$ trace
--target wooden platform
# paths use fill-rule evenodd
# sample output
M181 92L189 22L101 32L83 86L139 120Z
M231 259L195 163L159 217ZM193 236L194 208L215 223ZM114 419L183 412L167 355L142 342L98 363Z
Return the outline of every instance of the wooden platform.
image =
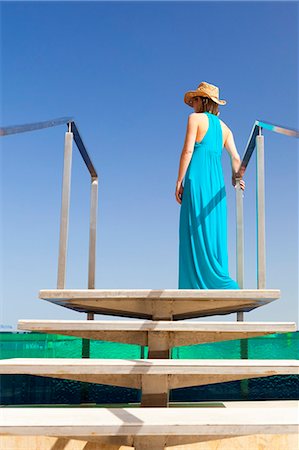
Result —
M263 406L261 401L259 406L244 407L218 408L128 408L41 408L0 408L0 434L30 436L34 435L53 436L92 437L110 436L139 437L143 436L150 440L152 436L163 438L167 441L168 437L175 441L174 437L192 437L193 441L206 439L212 436L236 436L262 433L267 434L297 434L299 425L298 402L292 407L276 407ZM160 443L159 449L164 447L166 442Z
M163 321L141 320L127 321L129 320L53 320L27 319L18 321L18 329L51 334L57 334L73 336L83 338L147 346L151 345L153 338L158 337L168 341L168 348L197 344L248 338L278 333L296 332L297 327L295 322L226 322L182 321ZM159 342L157 350L162 347L161 342Z
M53 289L39 291L39 297L55 304L81 312L156 320L176 320L215 315L223 315L238 312L247 312L280 298L280 289L275 289L205 290L193 289L189 290L181 289L172 290L168 289L157 290L139 289L119 289L115 290L95 289Z
M138 359L134 360L112 359L34 358L12 358L0 360L0 374L26 374L74 380L141 389L143 394L151 395L155 394L162 394L170 389L211 384L237 380L278 375L299 375L299 360L205 360L185 359L179 360L157 359Z
M185 407L181 406L177 407L178 419L175 423L179 426L174 432L163 435L140 434L138 430L147 424L144 415L139 422L140 416L135 415L136 408L119 409L110 409L112 418L114 412L115 414L113 422L119 426L118 430L120 434L125 424L133 424L133 430L127 436L123 435L99 434L100 430L97 426L96 417L91 418L97 433L83 436L77 435L73 436L61 435L55 424L60 425L58 416L55 422L49 417L46 425L51 429L44 433L41 424L37 421L35 430L30 430L30 426L25 424L26 417L29 423L34 423L34 418L28 414L28 408L24 408L25 412L22 423L17 422L13 413L5 423L0 419L0 450L52 450L56 449L79 450L96 450L100 449L105 450L129 450L135 448L135 450L182 450L182 445L187 445L188 450L213 450L220 449L231 450L250 449L293 450L298 448L299 440L299 434L294 431L294 413L299 407L299 401L285 401L241 402L223 402L217 409L232 408L240 414L250 409L259 410L256 420L269 410L279 409L283 413L287 409L291 417L291 431L290 424L284 429L283 434L277 432L281 425L277 419L278 425L276 427L273 418L263 417L264 430L259 429L257 433L247 435L246 424L239 424L238 433L243 428L244 434L233 434L225 423L227 435L217 434L204 435L200 434L186 434L189 432L180 424L180 418L184 415ZM81 431L86 433L85 425L89 425L86 408L81 408L72 408L72 413L69 417L69 408L61 408L61 417L64 411L64 417L69 418L68 425L72 422L67 432L72 432L72 424L77 431L81 424ZM211 415L216 406L212 404L200 404L195 408L187 408L194 412L193 421L198 415L197 411L203 408L211 411L204 423L205 428L211 423ZM44 408L35 408L36 414L43 414ZM212 431L217 433L221 430L216 430L217 423L212 424ZM80 425L79 419L82 409L85 411ZM200 433L202 429L202 424L197 427L196 433ZM78 419L73 422L72 418L75 414ZM22 433L21 426L26 430L26 434ZM0 414L6 414L6 407ZM17 409L20 415L23 409ZM154 408L152 412L161 411ZM54 424L53 428L49 427L50 423ZM1 433L5 426L5 434ZM49 409L45 408L46 416ZM268 429L269 422L272 426ZM182 435L177 434L182 430ZM234 422L232 415L230 420Z

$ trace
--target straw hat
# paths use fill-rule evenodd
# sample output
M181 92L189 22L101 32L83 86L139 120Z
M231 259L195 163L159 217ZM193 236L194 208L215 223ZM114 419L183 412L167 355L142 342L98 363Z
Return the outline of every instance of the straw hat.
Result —
M192 106L189 102L193 97L198 96L202 96L211 98L213 101L221 105L225 105L227 101L223 100L219 100L219 88L216 86L212 84L203 81L199 85L196 90L186 92L184 96L184 101L188 106Z

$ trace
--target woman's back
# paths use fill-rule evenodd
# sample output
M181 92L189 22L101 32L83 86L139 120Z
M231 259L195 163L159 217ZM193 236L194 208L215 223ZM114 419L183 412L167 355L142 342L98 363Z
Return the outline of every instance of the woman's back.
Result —
M210 123L208 114L210 114L210 117L214 117L218 118L222 133L222 150L224 147L232 159L239 161L239 155L235 143L233 133L226 123L213 114L204 112L202 113L195 113L198 117L198 125L196 138L195 142L197 143L202 141L208 130L209 124Z
M197 131L196 138L195 142L200 143L203 139L208 131L209 125L210 125L210 121L209 117L211 117L211 121L215 117L219 122L221 128L222 140L222 148L223 148L227 138L228 134L230 131L229 127L217 116L211 113L207 112L202 112L204 113L196 113L198 117L198 126Z

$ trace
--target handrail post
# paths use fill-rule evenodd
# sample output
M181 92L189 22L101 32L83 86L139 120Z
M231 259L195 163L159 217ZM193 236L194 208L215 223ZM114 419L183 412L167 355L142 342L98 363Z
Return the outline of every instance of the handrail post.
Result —
M256 147L257 151L256 162L256 197L257 207L256 211L257 219L257 289L265 289L266 285L266 281L265 279L266 275L265 246L265 183L264 160L264 137L261 132L261 127L259 127L259 133L256 137Z
M91 186L90 209L90 218L89 241L89 255L88 278L88 289L95 289L95 275L96 253L96 240L97 218L98 192L98 177L91 177Z
M244 220L243 209L244 211L243 204L243 192L240 186L240 178L236 178L236 256L237 266L236 270L237 274L236 275L237 281L241 289L244 287ZM237 321L244 321L244 312L237 312Z
M89 255L88 278L88 289L95 289L95 280L96 246L96 241L97 219L98 192L98 177L91 177L91 192L90 215L90 220L89 243ZM94 320L94 313L87 313L87 320Z
M60 228L59 251L58 264L57 289L65 289L66 269L67 247L69 218L70 200L71 178L72 154L73 134L70 130L71 130L71 122L68 122L69 129L65 134L64 155L63 182L62 180L62 196L61 209Z

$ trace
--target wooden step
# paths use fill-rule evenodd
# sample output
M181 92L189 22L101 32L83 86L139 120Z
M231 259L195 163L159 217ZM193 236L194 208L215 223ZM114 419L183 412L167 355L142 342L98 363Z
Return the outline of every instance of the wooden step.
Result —
M156 350L161 349L162 345L162 341L167 341L167 348L231 340L249 338L277 333L282 333L295 332L297 327L295 322L225 322L165 321L137 320L132 321L118 320L51 320L27 319L18 321L18 329L51 334L59 334L99 340L149 346L153 340L160 337L160 341L157 343Z
M144 388L146 382L151 383L157 392L178 388L211 384L243 379L281 375L299 375L299 360L238 360L234 359L226 360L221 359L211 360L184 359L178 360L170 359L138 359L134 360L116 359L103 359L47 358L12 358L0 360L0 374L26 374L76 380L80 381L120 386L140 389Z
M231 290L165 289L158 290L144 289L118 289L114 290L96 289L54 289L50 290L40 290L39 297L57 305L62 306L81 312L156 320L176 320L217 315L223 315L235 312L247 312L280 298L280 289L243 289Z
M134 360L114 359L104 359L30 358L12 358L10 359L0 360L0 374L26 374L110 385L140 389L142 390L141 406L148 407L164 406L168 408L170 390L178 388L205 385L245 379L278 375L299 375L299 360L198 360L192 359L184 360L154 359L138 359Z
M298 434L299 417L298 413L299 401L293 407L285 406L283 401L280 407L263 406L263 402L254 402L255 406L251 406L249 401L245 406L226 408L189 407L183 408L75 408L0 408L0 435L76 437L88 439L103 445L116 442L118 436L118 444L131 445L138 450L162 450L167 446L206 441L217 438L261 434Z

